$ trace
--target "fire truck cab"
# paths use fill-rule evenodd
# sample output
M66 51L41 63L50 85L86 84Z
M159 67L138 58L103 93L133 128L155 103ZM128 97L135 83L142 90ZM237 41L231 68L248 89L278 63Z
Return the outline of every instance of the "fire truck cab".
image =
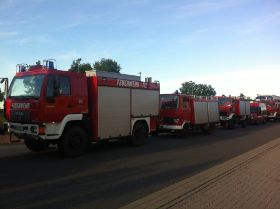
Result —
M250 104L250 123L253 124L266 123L267 119L267 111L266 104L264 103L259 102L255 101L251 101Z
M250 113L250 101L241 98L235 97L218 96L219 109L220 113L220 121L222 126L227 128L232 129L234 128L236 124L240 124L242 127L246 127L246 125L248 121Z
M265 103L267 107L267 114L268 120L276 121L280 120L280 97L275 95L259 95L256 97L256 101L259 101Z

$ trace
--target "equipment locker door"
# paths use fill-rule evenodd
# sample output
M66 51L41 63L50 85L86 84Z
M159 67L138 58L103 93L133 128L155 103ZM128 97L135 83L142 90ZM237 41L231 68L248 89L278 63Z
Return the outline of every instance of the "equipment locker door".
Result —
M191 122L191 106L190 99L188 97L184 96L182 96L181 99L181 101L180 101L183 112L183 117L185 122L186 121Z

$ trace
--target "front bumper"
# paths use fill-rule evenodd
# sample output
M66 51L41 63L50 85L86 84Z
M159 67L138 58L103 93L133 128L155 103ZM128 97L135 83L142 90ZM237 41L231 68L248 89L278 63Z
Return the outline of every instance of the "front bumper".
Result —
M181 125L159 125L159 129L170 130L182 130L183 128L183 126Z
M39 126L38 125L30 124L13 123L8 123L9 127L9 131L17 134L23 134L34 135L38 135Z
M220 116L220 121L226 121L230 120L230 118L226 116Z
M277 117L277 113L275 112L276 113L272 113L268 115L268 119L275 119Z
M39 126L35 124L30 124L12 123L8 123L8 131L13 134L19 138L30 138L38 140L42 140L46 139L45 135L40 135L39 132Z

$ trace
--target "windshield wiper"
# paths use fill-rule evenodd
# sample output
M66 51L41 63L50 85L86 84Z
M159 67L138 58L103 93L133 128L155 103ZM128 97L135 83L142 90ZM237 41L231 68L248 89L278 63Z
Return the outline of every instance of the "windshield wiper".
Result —
M10 96L10 98L15 99L20 99L18 100L27 99L39 99L39 97L37 96L32 96L28 95L30 96L26 95L22 95L18 96Z

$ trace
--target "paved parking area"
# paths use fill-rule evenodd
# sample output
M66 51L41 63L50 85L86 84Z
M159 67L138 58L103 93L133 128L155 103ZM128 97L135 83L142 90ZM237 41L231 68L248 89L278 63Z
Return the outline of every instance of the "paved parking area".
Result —
M207 170L192 177L184 180L161 190L145 197L122 208L145 208L200 209L230 209L234 208L243 209L260 209L269 208L273 209L280 208L280 137L262 146Z

